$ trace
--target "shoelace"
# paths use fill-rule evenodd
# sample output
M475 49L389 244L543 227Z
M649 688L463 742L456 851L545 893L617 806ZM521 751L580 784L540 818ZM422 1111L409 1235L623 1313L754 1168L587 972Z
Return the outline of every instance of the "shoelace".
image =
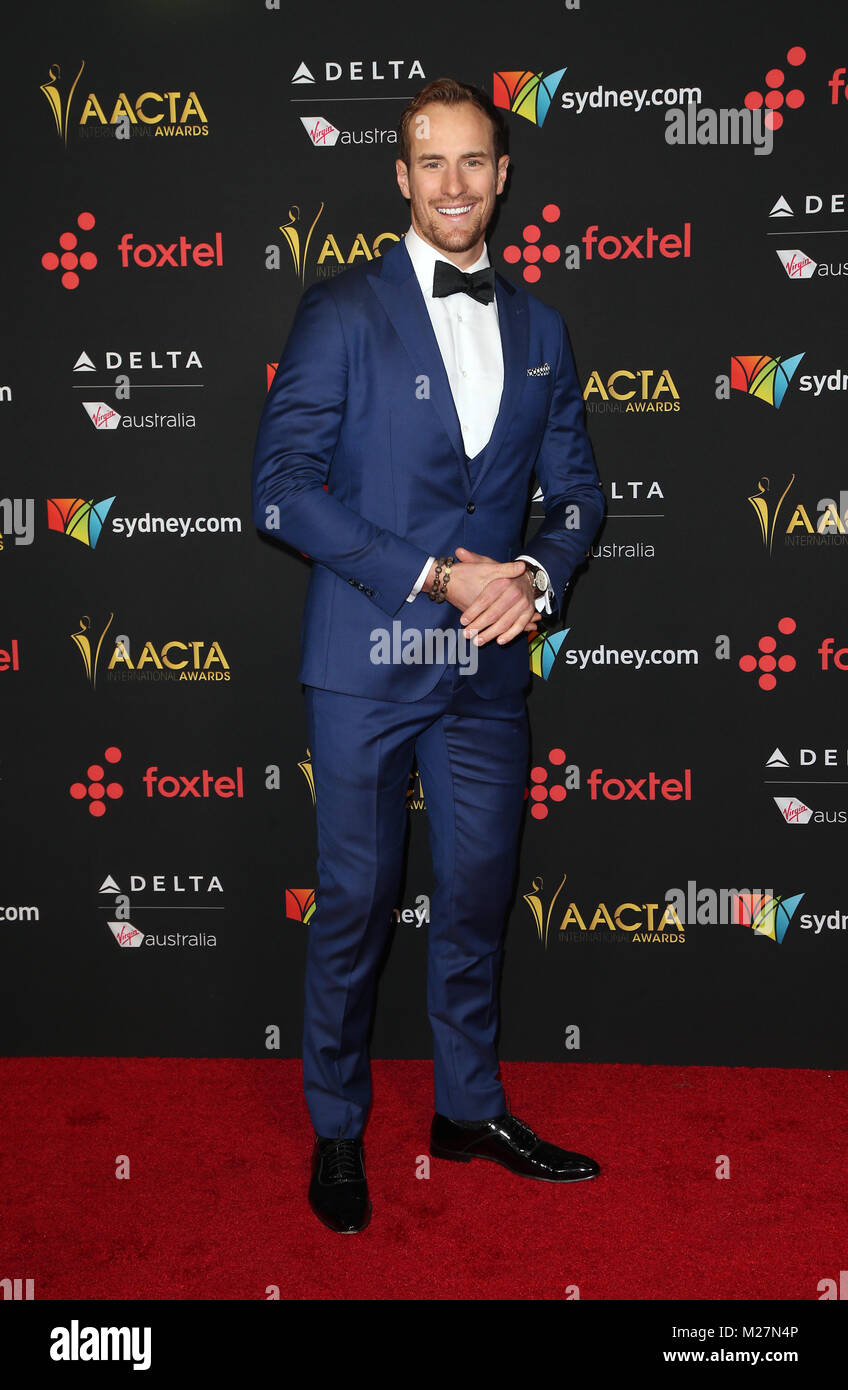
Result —
M332 1142L334 1147L323 1155L326 1174L328 1182L342 1182L356 1179L362 1176L358 1160L358 1146L357 1141L349 1139L339 1139Z
M541 1142L538 1137L532 1129L507 1111L505 1115L505 1119L500 1122L501 1126L513 1142L529 1150Z

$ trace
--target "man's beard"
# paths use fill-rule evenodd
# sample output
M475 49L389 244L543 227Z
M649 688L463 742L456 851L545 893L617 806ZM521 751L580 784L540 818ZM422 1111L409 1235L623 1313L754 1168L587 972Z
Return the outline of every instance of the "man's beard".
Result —
M424 217L419 218L433 244L446 253L462 253L473 247L484 234L486 225L482 212L478 213L473 222L464 227L445 225L445 220L427 206Z

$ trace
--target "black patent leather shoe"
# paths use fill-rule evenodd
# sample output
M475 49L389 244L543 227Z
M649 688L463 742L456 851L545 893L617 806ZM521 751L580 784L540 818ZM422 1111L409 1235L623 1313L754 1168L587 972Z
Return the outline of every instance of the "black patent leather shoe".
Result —
M341 1233L353 1233L363 1230L369 1223L372 1211L366 1180L362 1142L359 1138L327 1138L316 1136L312 1159L312 1173L309 1190L309 1204L320 1221L331 1230Z
M549 1182L567 1182L587 1180L600 1174L599 1164L587 1156L567 1151L540 1139L530 1128L515 1117L506 1112L497 1119L481 1122L472 1128L459 1125L438 1113L434 1115L431 1130L430 1154L436 1157L462 1162L480 1158L495 1162L519 1175Z

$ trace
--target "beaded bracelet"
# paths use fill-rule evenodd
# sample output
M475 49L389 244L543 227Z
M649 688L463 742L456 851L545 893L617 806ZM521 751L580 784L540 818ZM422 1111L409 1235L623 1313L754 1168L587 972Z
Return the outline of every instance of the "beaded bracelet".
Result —
M433 586L429 594L431 600L438 603L444 602L447 596L447 589L452 567L455 561L453 556L441 557L436 561Z

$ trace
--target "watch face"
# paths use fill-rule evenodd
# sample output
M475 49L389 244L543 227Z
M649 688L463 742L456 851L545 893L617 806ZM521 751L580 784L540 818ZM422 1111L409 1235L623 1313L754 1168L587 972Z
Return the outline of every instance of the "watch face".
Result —
M548 577L545 571L541 568L536 571L534 580L535 586L540 592L546 592L549 586Z

